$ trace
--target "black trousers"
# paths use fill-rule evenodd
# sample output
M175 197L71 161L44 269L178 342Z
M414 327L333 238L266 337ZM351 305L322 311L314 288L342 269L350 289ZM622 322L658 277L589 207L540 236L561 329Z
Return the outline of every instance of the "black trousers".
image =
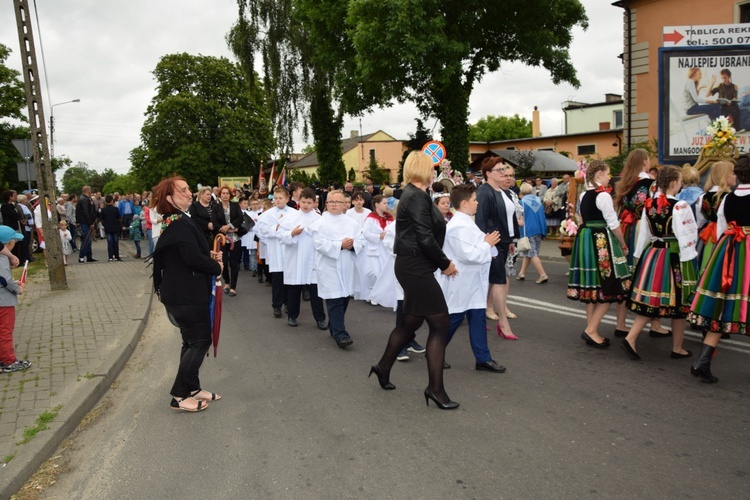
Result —
M187 305L165 305L167 311L179 326L182 339L182 345L178 370L171 392L175 398L185 398L201 388L198 373L204 359L212 341L209 307L207 303L205 306Z
M287 293L287 297L288 317L296 319L300 312L301 296L303 288L307 287L310 295L310 303L313 316L316 322L324 321L326 317L324 308L323 301L318 295L317 284L310 284L308 285L286 285Z
M275 309L280 309L283 305L287 303L286 288L283 281L283 272L269 272L272 288L272 307Z
M241 246L238 240L230 251L230 244L222 246L223 257L222 255L224 266L222 274L225 285L228 284L230 288L236 290L240 264L238 262L241 251Z

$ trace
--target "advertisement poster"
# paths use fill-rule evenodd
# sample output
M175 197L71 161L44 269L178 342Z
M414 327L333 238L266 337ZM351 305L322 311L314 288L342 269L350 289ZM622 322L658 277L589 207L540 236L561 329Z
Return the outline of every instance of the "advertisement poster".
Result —
M223 186L225 185L234 188L242 189L244 185L252 186L252 177L220 177L218 180L218 186Z
M726 116L737 132L737 144L741 154L750 151L750 47L728 48L719 47L695 49L660 49L661 116L660 123L660 160L667 163L695 162L705 144L711 140L705 129L717 116Z

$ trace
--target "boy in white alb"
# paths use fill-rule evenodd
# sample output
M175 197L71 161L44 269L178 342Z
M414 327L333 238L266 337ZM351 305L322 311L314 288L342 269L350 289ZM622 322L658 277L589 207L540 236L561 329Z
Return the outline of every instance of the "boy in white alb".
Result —
M273 191L274 197L273 201L274 207L264 212L259 218L256 224L257 231L267 248L266 263L270 276L272 291L272 304L274 317L278 318L282 316L282 307L286 302L283 273L284 269L283 254L283 248L278 230L280 220L284 217L292 214L295 210L287 206L289 199L288 191L282 186L276 186Z
M284 256L284 282L287 292L288 324L293 327L298 326L297 318L300 312L300 301L303 288L307 286L313 316L319 329L324 330L328 328L322 299L318 296L317 279L315 268L315 251L312 238L308 228L322 216L315 211L317 205L315 192L309 188L304 188L298 198L299 210L280 220L279 227Z
M357 191L351 195L351 202L353 207L347 210L346 215L353 218L363 227L366 218L372 211L364 207L365 200L361 191Z
M344 214L345 203L343 194L339 191L331 191L326 200L327 210L318 221L309 226L316 254L315 263L319 296L326 300L329 320L329 330L340 349L350 345L354 342L346 330L344 319L350 296L355 292L356 256L364 250L364 240L361 227L357 221Z
M474 185L455 186L449 195L456 212L447 225L443 251L448 259L455 263L458 273L453 277L448 277L438 272L437 277L449 309L450 317L450 330L447 343L451 340L455 332L463 321L464 317L468 318L470 344L475 357L475 370L502 373L507 370L491 358L487 343L486 320L486 300L489 284L489 270L494 248L500 239L498 231L486 235L479 229L472 218L478 207Z

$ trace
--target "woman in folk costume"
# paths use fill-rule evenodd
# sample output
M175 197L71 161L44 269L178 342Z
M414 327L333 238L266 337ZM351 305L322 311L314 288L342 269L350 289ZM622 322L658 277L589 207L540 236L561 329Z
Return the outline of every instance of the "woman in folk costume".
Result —
M712 357L723 333L750 335L750 321L748 317L748 301L750 297L750 254L748 250L750 243L750 159L746 154L738 159L734 171L740 184L734 192L726 195L717 211L717 233L720 237L702 275L694 297L688 319L696 328L709 329L704 340L700 356L691 366L691 373L708 383L714 383L719 380L712 375L710 368Z
M734 165L728 161L719 161L712 165L709 173L709 177L704 187L705 194L698 199L696 215L700 239L698 249L699 254L698 259L699 275L704 271L717 241L717 222L718 210L723 199L732 189L736 182L737 178L734 172Z
M589 166L586 173L587 190L580 201L580 214L583 221L576 236L571 255L567 295L569 299L586 302L587 325L581 336L588 346L599 348L607 348L610 344L608 339L600 335L598 328L611 303L624 301L630 288L630 274L626 257L628 250L624 241L619 221L608 186L610 181L609 166L603 161L594 161Z
M373 210L369 213L365 219L363 227L363 234L367 243L366 256L366 267L364 275L366 281L360 285L366 290L367 297L370 297L370 293L389 258L388 252L383 244L383 239L385 236L385 230L387 226L394 222L392 215L387 211L387 200L381 195L377 195L372 198L372 204Z
M626 245L631 249L635 248L637 229L637 225L641 218L645 202L652 197L655 187L654 181L648 174L651 167L650 157L646 150L637 147L628 156L620 179L616 186L616 193L614 199L614 204L620 220L620 225ZM616 337L625 337L629 331L626 323L627 307L626 302L620 302L616 308L617 325L614 333ZM654 318L651 322L650 336L659 338L671 336L671 332L661 327L659 318ZM634 272L635 264L632 253L628 253L627 259L631 274Z
M672 318L673 333L671 358L676 359L690 357L691 353L683 348L683 338L691 295L695 288L696 282L693 260L697 255L697 225L690 206L684 201L678 201L676 197L682 186L681 170L674 166L664 166L659 172L657 180L658 194L645 202L637 243L633 253L636 258L640 257L634 277L628 306L637 316L627 336L620 344L633 359L642 359L635 349L638 336L650 318L663 317Z

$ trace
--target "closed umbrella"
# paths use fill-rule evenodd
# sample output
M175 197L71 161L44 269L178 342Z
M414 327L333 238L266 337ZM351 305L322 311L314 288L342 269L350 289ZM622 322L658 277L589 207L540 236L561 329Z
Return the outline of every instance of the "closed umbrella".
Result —
M214 355L216 357L221 324L221 313L223 296L222 291L221 276L212 277L214 282L210 306L210 312L212 328L212 340ZM213 244L213 251L217 253L221 252L221 248L226 242L226 238L222 233L215 236Z

